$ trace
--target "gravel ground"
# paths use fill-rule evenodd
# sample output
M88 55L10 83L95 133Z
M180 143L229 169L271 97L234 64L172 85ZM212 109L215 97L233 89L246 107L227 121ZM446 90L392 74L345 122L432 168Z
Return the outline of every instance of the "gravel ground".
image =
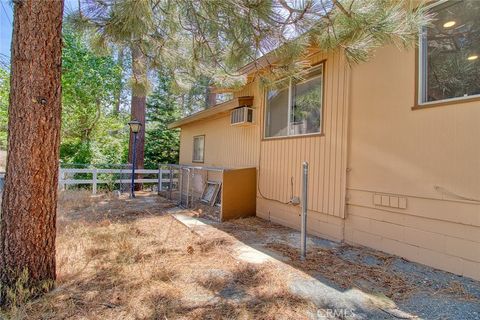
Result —
M302 262L297 258L300 239L299 232L256 218L248 218L216 225L220 229L229 233L239 240L279 259L319 281L300 279L293 282L291 290L303 296L310 296L320 308L330 307L341 313L323 318L370 319L421 318L426 319L480 319L480 282L471 279L435 269L391 255L368 248L341 244L315 237L309 237L307 262ZM365 299L361 295L383 297L393 308L377 307L370 308L365 307Z

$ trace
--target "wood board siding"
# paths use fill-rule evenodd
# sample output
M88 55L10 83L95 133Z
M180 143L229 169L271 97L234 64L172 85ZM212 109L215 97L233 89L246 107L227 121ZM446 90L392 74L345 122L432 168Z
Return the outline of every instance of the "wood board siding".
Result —
M252 167L256 167L258 163L258 147L260 139L260 130L258 121L255 118L255 123L251 125L241 126L230 126L230 114L210 119L206 119L186 125L181 127L180 142L180 164L195 164L192 162L193 142L193 137L197 135L205 135L205 149L204 166L214 166L231 168ZM254 96L253 105L256 117L258 113L258 92L257 82L252 82L244 87L242 91L236 93L236 97L243 96Z
M256 215L256 168L242 168L242 169L226 170L223 173L222 198L222 207L221 220L224 221L232 219L243 218Z
M349 72L344 56L338 52L331 54L317 54L312 57L312 65L324 61L325 83L322 127L322 135L303 136L280 139L263 139L264 103L264 89L257 78L235 94L236 97L245 96L253 96L254 120L254 125L242 127L231 126L228 116L196 122L182 127L181 134L180 164L192 164L192 142L195 135L205 135L205 158L204 165L236 168L253 166L258 168L258 196L285 202L290 200L291 195L301 196L301 169L303 161L308 161L310 165L309 194L308 210L344 218L345 193L348 82ZM296 215L292 214L292 219L297 219Z
M259 196L283 202L288 202L292 196L301 196L301 170L303 161L307 161L310 168L308 198L308 209L314 211L344 218L347 129L348 86L349 70L343 55L339 53L333 54L317 54L311 58L313 64L325 60L325 76L323 116L322 124L323 128L322 135L268 139L262 140L260 156L259 185L260 192ZM264 116L264 103L262 90L262 113L260 114L262 123ZM296 219L293 214L292 219Z

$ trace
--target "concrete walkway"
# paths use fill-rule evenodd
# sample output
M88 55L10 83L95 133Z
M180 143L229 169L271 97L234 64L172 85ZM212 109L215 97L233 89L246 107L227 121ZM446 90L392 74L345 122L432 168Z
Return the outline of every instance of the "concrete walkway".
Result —
M291 292L314 303L318 309L316 314L311 317L315 319L418 319L418 317L403 311L398 308L393 301L384 296L377 296L365 293L357 289L351 289L344 291L337 289L327 281L322 281L307 274L285 263L285 257L273 252L269 252L262 248L256 248L252 245L247 245L231 235L215 227L217 223L204 219L193 217L190 211L174 208L169 211L177 220L202 237L207 238L228 238L232 240L233 244L232 256L240 261L256 264L271 263L277 265L285 277Z

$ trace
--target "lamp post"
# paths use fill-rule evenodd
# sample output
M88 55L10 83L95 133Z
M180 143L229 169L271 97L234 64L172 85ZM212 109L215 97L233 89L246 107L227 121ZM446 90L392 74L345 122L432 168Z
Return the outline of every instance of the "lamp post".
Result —
M141 129L142 123L135 119L127 123L129 124L131 132L134 134L133 144L132 163L131 188L131 198L135 198L134 188L135 186L135 177L136 157L136 145L137 135Z

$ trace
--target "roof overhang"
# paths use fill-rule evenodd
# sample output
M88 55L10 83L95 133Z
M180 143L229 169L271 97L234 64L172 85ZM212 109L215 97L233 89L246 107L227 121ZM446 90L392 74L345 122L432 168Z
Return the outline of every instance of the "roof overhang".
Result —
M276 67L280 65L281 59L277 51L279 50L278 48L260 57L238 69L237 72L240 74L252 75L250 74L261 71L272 67ZM320 48L313 46L308 46L303 55L298 59L307 59L316 54L321 52Z
M251 106L253 103L253 96L245 96L243 97L238 97L223 103L215 105L204 110L191 115L169 124L168 127L170 129L178 128L193 122L222 115L227 113L231 110L243 106Z

